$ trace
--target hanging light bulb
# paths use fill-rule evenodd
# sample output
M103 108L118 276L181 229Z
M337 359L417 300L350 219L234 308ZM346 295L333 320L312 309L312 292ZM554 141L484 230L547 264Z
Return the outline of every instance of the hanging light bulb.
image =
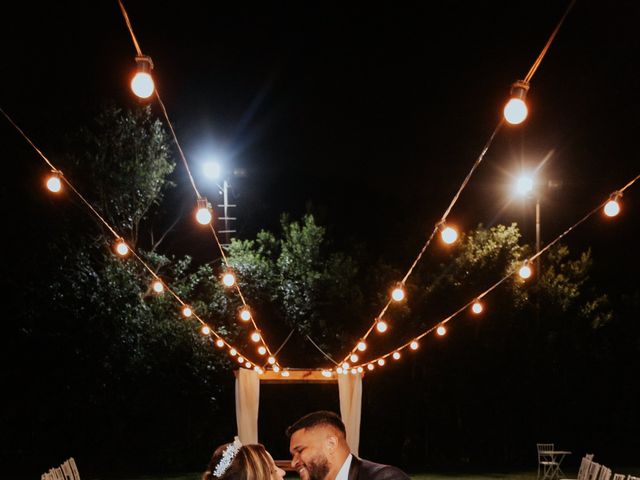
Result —
M61 172L56 170L52 170L52 171L46 180L46 186L48 190L54 193L59 193L62 189Z
M379 319L376 325L376 328L378 332L382 333L386 332L388 328L388 324L384 321Z
M184 305L182 309L182 315L186 318L190 318L193 313L192 309L187 305Z
M521 278L526 280L527 279L531 277L533 272L531 267L528 261L527 261L520 268L518 273Z
M259 342L261 338L260 333L256 331L254 331L251 335L250 337L253 342Z
M361 351L361 352L366 350L367 346L365 342L364 341L360 341L357 345L357 350Z
M273 368L272 368L275 373L278 373L280 371L280 367L278 365L274 365Z
M260 375L264 373L264 371L259 366L255 366L254 368L254 372L255 371Z
M228 271L223 276L222 280L223 284L227 287L231 287L235 284L236 280L234 275L233 273Z
M367 369L371 371L374 370L375 367L374 364L371 363L367 365Z
M604 212L606 216L611 217L617 216L620 212L621 208L620 207L619 199L623 194L620 192L614 192L610 197L604 207Z
M503 112L505 120L510 124L515 125L522 123L526 118L528 114L528 109L524 100L530 85L523 81L517 81L512 85L511 92L511 97L505 106Z
M216 342L216 346L220 348L224 347L225 344L223 340L222 339L218 339Z
M356 355L355 353L350 356L350 360L352 363L356 363L357 362L359 358L357 354Z
M384 358L379 358L377 362L379 366L384 366L386 362Z
M153 79L150 73L153 68L153 62L149 56L142 55L136 57L137 70L131 82L131 88L135 95L143 99L147 99L154 93L155 87Z
M248 308L249 307L244 306L240 311L240 315L239 316L242 321L247 322L251 319L251 314Z
M446 333L446 328L442 325L437 328L436 333L440 336L444 336Z
M205 325L204 325L201 330L201 331L203 335L209 335L211 332L211 328Z
M248 360L245 364L245 366L247 369L251 368L252 365Z
M483 311L484 307L481 301L478 298L472 305L471 309L474 314L479 314Z
M392 355L393 359L396 360L400 359L401 358L401 354L397 351L395 351Z
M350 372L351 372L351 374L355 375L357 373L357 369L356 368L352 368Z
M347 362L345 362L341 365L344 370L348 370L350 367L349 363Z
M450 245L456 241L458 237L458 232L453 227L449 226L445 226L442 222L439 226L441 239L445 244Z
M260 346L258 349L258 353L261 355L265 355L267 351L265 347L264 346Z
M235 348L231 348L229 352L231 356L236 356L237 354L237 350Z
M332 372L328 370L322 370L322 375L325 377L330 378L332 376Z
M417 350L419 347L419 343L415 340L410 343L410 348L413 350Z
M357 371L358 373L362 373L363 372L363 368L361 367L357 367Z
M343 371L342 367L338 367L336 370L336 371L338 374L342 374L343 372Z
M281 374L281 376L285 377L289 377L290 375L289 371L285 370L283 370Z
M211 207L208 201L205 197L202 197L197 199L196 221L202 225L207 225L211 223L212 219Z
M272 356L271 355L268 359L268 363L272 365L274 365L276 361L276 359Z
M394 288L391 294L392 299L397 302L398 302L402 301L405 297L405 292L400 283L399 285Z
M130 251L128 246L124 240L125 239L119 238L116 242L115 249L116 253L121 256L123 257L127 255Z
M152 287L153 291L157 294L160 294L164 292L164 287L163 282L157 279L153 282Z
M246 361L245 360L242 356L240 356L237 358L238 362L238 363L242 364Z

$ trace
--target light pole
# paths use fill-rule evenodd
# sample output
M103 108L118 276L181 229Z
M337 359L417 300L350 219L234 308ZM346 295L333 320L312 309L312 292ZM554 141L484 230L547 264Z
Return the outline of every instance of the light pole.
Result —
M533 193L535 200L535 251L536 255L540 252L541 244L541 220L540 197L539 188L536 188L534 178L534 177L524 174L517 178L515 189L517 194L523 197ZM540 273L540 256L537 256L535 264L537 277Z

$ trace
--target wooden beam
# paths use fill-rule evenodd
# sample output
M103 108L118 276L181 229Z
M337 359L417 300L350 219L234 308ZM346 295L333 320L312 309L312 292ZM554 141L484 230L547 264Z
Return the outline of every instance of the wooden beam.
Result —
M282 383L337 383L337 377L335 373L330 377L325 377L320 370L288 370L290 376L286 377L282 377L281 372L277 373L269 370L259 376L260 382L273 384Z

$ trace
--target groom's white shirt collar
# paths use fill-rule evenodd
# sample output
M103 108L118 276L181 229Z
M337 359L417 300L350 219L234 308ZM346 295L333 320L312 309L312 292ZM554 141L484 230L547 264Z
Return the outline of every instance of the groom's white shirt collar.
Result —
M349 471L353 456L352 454L349 454L338 473L335 480L348 480Z

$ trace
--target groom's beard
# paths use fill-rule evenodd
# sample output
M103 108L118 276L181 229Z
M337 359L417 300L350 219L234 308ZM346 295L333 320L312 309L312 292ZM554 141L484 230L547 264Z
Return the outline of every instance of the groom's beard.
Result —
M330 466L327 458L321 455L319 455L312 459L309 463L305 464L305 466L309 474L309 478L304 480L324 480L329 472Z

